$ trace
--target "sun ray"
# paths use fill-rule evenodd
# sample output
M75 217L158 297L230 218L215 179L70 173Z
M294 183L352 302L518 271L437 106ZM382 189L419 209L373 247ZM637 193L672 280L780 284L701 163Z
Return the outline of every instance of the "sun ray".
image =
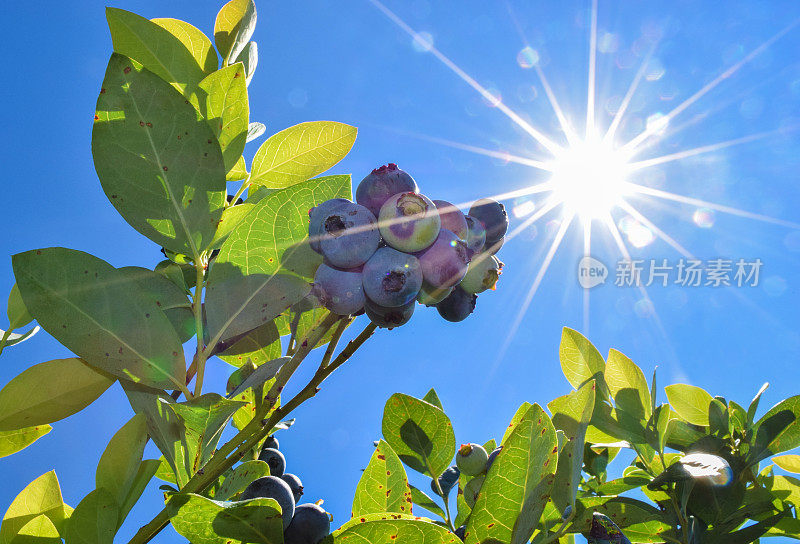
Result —
M631 101L645 72L649 62L656 48L658 42L656 40L652 45L644 59L621 103L620 106L603 138L603 142L607 142L612 141L621 122L625 112Z
M567 119L563 112L557 99L543 71L537 63L534 68L539 78L549 102L555 113L561 127L570 145L573 145L579 141L577 136L574 131L571 124Z
M666 233L652 222L647 217L626 201L622 201L619 206L640 222L652 230L656 235L686 258L694 259L695 257L677 241Z
M593 133L595 122L596 64L597 34L597 22L598 0L592 0L591 16L590 45L589 71L588 80L587 104L586 135L587 139Z
M532 137L550 152L555 154L560 151L561 147L511 109L457 65L434 46L430 44L427 50L477 92L485 99L494 105L518 126ZM415 31L397 15L386 7L380 0L368 0L400 28L413 38L417 38L419 34Z
M784 220L761 214L756 213L695 198L685 196L657 189L647 187L630 182L625 184L634 192L690 205L707 208L729 214L762 222L778 225L794 229L800 229L800 223Z
M794 126L787 129L778 129L761 132L725 141L698 147L670 154L649 159L632 162L628 164L629 171L633 171L686 158L716 151L730 147L763 139L779 134L788 132L793 130L797 130L798 126Z
M590 289L583 288L582 303L583 330L585 335L589 334ZM583 221L583 235L584 257L589 257L591 253L591 233L592 221Z
M671 120L712 90L723 81L729 78L746 64L762 53L781 38L797 26L800 22L800 18L798 18L757 47L739 61L724 71L679 105L662 118L659 123L655 123L646 129L622 147L623 149L630 150L634 149L641 143L655 133L668 124Z

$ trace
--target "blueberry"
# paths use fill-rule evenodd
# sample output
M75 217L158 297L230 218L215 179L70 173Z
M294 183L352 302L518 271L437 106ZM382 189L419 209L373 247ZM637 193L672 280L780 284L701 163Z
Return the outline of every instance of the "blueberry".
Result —
M502 446L496 448L489 454L486 465L486 472L488 472L489 471L497 456L501 451L502 450Z
M276 439L274 435L269 435L265 441L262 449L265 448L269 448L277 450L279 449L279 442L277 438Z
M466 274L470 259L469 252L466 243L449 230L441 229L435 242L418 256L423 276L424 282L434 287L444 288L453 286L460 282Z
M507 213L503 204L492 199L484 198L475 202L469 211L469 215L479 220L483 225L486 230L486 242L493 243L499 240L506 234L509 224Z
M442 491L442 496L447 496L452 488L455 486L458 481L461 472L457 466L450 466L437 478ZM433 479L431 482L431 488L434 493L439 494Z
M278 477L282 476L284 474L286 462L285 463L285 458L281 452L276 449L266 447L261 450L259 457L259 460L266 462L269 466L270 471L270 475Z
M458 451L456 455L456 463L461 472L470 476L475 476L482 473L485 469L488 458L488 454L482 446L474 443L463 444Z
M292 491L295 502L299 501L300 498L303 494L303 486L301 480L296 475L289 473L284 473L280 478L286 482L289 486Z
M364 266L362 274L363 289L366 296L379 306L390 307L399 307L407 304L415 299L422 285L422 271L418 259L414 256L387 247L378 249L367 262Z
M494 289L504 265L493 255L482 253L474 257L469 266L467 273L459 285L465 292L470 293L477 294L489 289Z
M237 198L236 202L232 205L234 206L242 204L244 202L242 198L240 197L241 198ZM233 195L227 195L226 199L228 204L231 204L233 200Z
M453 289L452 287L444 288L439 288L426 284L423 280L423 284L417 297L417 301L422 304L428 306L434 306L440 302L450 294Z
M343 198L334 198L326 201L314 207L309 210L309 244L312 249L318 253L322 253L319 245L321 233L323 233L324 221L327 216L336 211L338 207L351 202Z
M392 162L374 170L360 182L356 190L356 201L370 210L377 217L383 204L391 197L399 193L410 192L418 192L417 184L412 177Z
M462 525L456 529L454 533L460 540L464 541L466 537L465 532L466 534L466 525Z
M413 300L404 306L396 307L382 307L367 299L365 303L365 312L369 319L379 327L391 329L403 325L409 321L413 314L415 307L415 303Z
M380 241L380 235L375 217L368 209L355 203L348 202L338 205L333 212L328 213L323 216L319 245L321 253L330 265L340 268L354 268L366 262L376 250Z
M313 292L323 305L334 314L343 315L349 315L357 312L363 308L365 298L362 283L362 274L359 268L347 270L335 268L323 263L318 268L315 274Z
M240 496L239 500L243 501L254 498L271 498L277 501L281 508L283 525L285 530L292 520L295 510L295 502L290 488L288 484L280 478L273 476L268 476L259 478L250 483Z
M477 219L469 215L465 216L468 228L467 236L465 240L469 249L476 253L482 250L486 241L486 231L481 222Z
M427 248L437 239L441 226L441 220L435 205L428 198L423 195L411 192L406 192L395 195L388 199L382 207L378 216L380 232L387 244L396 249L406 252L418 252Z
M284 544L317 544L325 538L330 532L331 517L323 508L315 504L307 503L299 505L296 509L290 525L286 529L284 533Z
M588 535L588 541L591 543L630 544L630 540L626 537L620 528L608 517L598 512L594 512L592 516L592 521Z
M449 230L461 239L466 241L468 229L466 219L462 211L452 204L446 201L440 200L432 200L436 206L441 219L441 228Z
M500 239L492 243L486 242L482 251L483 252L489 254L494 255L501 249L505 241L505 237L501 237Z
M445 320L452 322L460 322L467 318L474 310L476 305L477 295L464 291L460 286L456 286L450 294L436 306L439 313Z
M477 498L486 477L481 475L470 480L465 487L463 491L465 501L470 508L474 508Z

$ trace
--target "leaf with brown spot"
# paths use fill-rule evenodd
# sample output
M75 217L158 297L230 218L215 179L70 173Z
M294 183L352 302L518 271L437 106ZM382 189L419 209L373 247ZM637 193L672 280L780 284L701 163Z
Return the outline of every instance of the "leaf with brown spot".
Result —
M352 508L353 517L374 513L390 512L411 513L409 499L411 495L404 467L397 455L387 442L381 440L375 450L368 465L364 471L357 486Z

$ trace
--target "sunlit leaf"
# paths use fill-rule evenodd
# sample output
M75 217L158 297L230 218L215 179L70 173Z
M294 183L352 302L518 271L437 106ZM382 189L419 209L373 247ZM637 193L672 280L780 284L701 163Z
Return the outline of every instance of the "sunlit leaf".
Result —
M100 459L96 473L95 481L97 489L104 489L111 495L116 505L122 505L127 497L140 466L145 446L148 441L146 419L143 414L137 414L126 423L111 439Z
M280 507L274 499L258 498L240 502L227 502L212 500L196 494L176 494L171 497L167 504L170 520L176 531L194 544L227 544L232 541L265 544L283 544L283 527Z
M343 159L351 149L356 139L357 129L346 124L328 121L301 123L277 133L266 140L255 154L251 169L250 181L255 186L264 186L272 188L284 188L307 180L329 169Z
M120 506L118 523L117 528L123 523L129 512L139 499L150 481L153 477L161 465L161 461L157 459L148 459L141 462L137 471L130 485L127 495Z
M345 543L358 544L391 542L393 544L460 544L460 539L447 529L426 519L402 514L371 514L354 518L325 539L323 539L322 544L334 544Z
M7 316L9 320L9 330L13 331L30 323L33 319L23 301L17 284L15 283L12 287L9 295L7 307Z
M182 43L190 53L204 73L209 74L217 70L219 62L217 54L210 39L198 29L192 25L184 21L170 18L157 18L150 21L154 23L168 31ZM120 51L128 56L132 56Z
M249 41L239 55L235 58L234 62L243 63L246 75L246 84L249 85L256 69L258 62L258 49L256 41ZM248 142L249 140L249 133L248 135Z
M25 524L20 530L18 534L12 539L11 544L61 544L61 539L57 529L51 520L44 515L38 515Z
M359 517L368 514L391 512L411 514L412 497L405 471L399 458L389 444L381 439L357 485L352 508L352 517Z
M638 418L647 420L652 413L650 392L646 379L642 370L626 356L617 350L611 349L605 366L605 379L617 408Z
M214 29L214 37L216 45L225 64L229 63L231 59L235 59L240 53L252 36L257 20L256 6L253 0L231 0L222 7L217 16Z
M445 512L434 500L425 493L412 485L409 485L409 487L413 504L417 505L425 509L434 514L438 515L444 519L445 517Z
M755 463L769 456L791 450L800 446L800 394L784 400L775 405L754 424L754 440L750 451L749 462Z
M11 455L27 447L43 436L50 432L53 428L49 425L40 425L38 426L30 427L9 431L0 431L0 458Z
M83 498L77 506L66 524L65 539L65 544L112 544L116 532L119 508L111 494L104 489L95 489Z
M569 383L576 389L589 379L602 380L602 374L605 368L605 362L601 354L585 337L575 330L564 327L562 334L559 354L562 370ZM604 387L604 383L598 380L598 386Z
M270 474L269 466L265 462L258 460L251 460L244 462L236 467L224 480L214 495L214 499L220 501L225 501L230 500L236 495L241 492L254 480Z
M800 455L792 454L783 455L774 457L773 456L772 460L776 465L784 470L797 474L800 474Z
M15 498L4 515L0 529L0 543L5 544L10 543L12 538L31 520L40 515L45 515L61 532L64 522L68 517L67 507L63 502L58 481L54 471L50 471L37 478L25 487Z
M217 355L227 363L239 368L249 360L257 366L280 357L282 352L282 346L277 327L274 321L270 321L230 343L226 343L223 351Z
M712 399L711 395L701 388L696 386L685 384L674 384L666 387L665 392L672 409L682 418L689 423L696 425L705 426L709 426L709 409Z

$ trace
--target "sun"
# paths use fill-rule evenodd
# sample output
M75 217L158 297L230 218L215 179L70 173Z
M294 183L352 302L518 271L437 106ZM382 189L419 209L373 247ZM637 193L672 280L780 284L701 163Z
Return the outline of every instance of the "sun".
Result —
M593 135L584 140L576 142L555 154L555 158L548 166L552 173L550 180L554 200L563 205L566 213L575 215L584 221L603 219L616 207L624 202L623 198L628 194L626 177L629 171L629 154L604 141L601 137Z

